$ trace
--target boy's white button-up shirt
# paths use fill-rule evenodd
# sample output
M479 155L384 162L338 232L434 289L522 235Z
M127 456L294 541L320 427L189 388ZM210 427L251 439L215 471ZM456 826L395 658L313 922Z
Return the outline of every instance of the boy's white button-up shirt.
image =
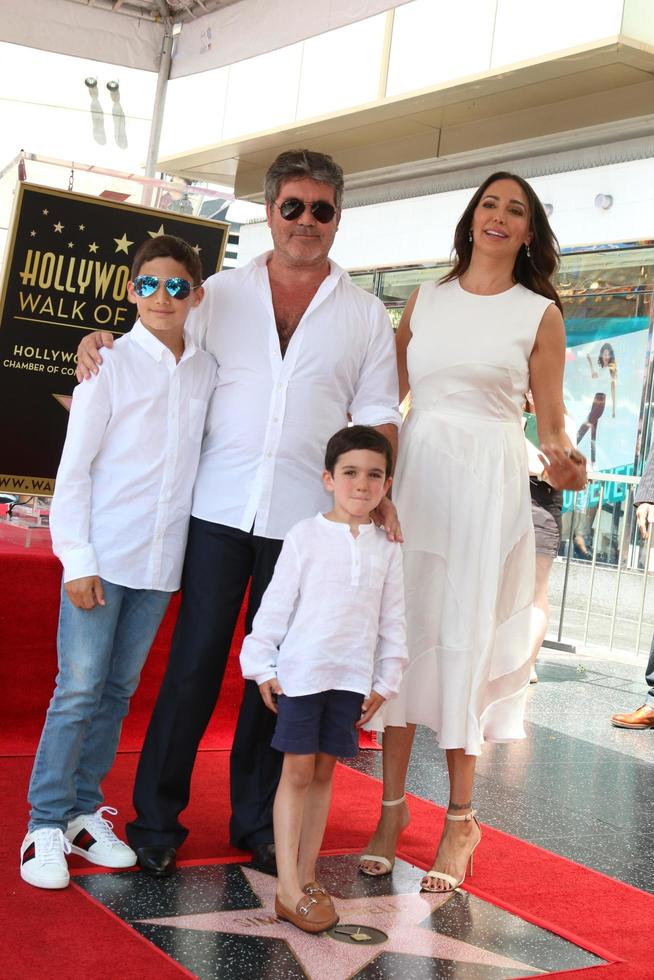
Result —
M187 324L197 345L213 354L218 362L218 384L210 410L193 500L192 516L245 531L280 540L295 522L331 507L331 501L321 482L325 445L333 433L347 424L349 412L354 423L370 425L400 424L394 338L387 313L380 301L354 285L345 271L333 263L293 335L282 359L269 282L266 253L241 268L218 273L206 280L204 301L190 314Z
M129 333L117 340L112 350L103 350L103 370L75 388L64 448L58 472L50 516L53 550L64 566L64 581L97 574L113 583L133 588L173 591L179 587L191 505L192 489L199 458L208 403L216 384L215 360L188 340L179 364L172 353L138 321Z
M240 657L243 676L260 684L276 676L286 696L299 696L335 689L357 692L367 696L373 688L385 698L396 696L407 659L401 545L389 542L384 532L373 524L360 526L358 538L354 538L348 525L330 521L320 514L296 524L287 534L271 580L253 622L252 632L245 638Z

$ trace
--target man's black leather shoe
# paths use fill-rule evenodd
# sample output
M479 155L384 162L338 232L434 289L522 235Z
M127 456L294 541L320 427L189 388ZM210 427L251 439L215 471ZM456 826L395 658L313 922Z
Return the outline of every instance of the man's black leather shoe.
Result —
M137 863L143 872L154 877L164 877L172 875L176 870L176 851L174 847L156 846L145 846L136 848Z
M259 870L272 875L277 875L277 869L274 843L264 843L251 845L252 857L252 866Z

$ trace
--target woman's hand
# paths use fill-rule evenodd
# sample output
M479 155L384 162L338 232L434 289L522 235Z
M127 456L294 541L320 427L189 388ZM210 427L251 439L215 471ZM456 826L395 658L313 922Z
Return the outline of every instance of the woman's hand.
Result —
M371 514L371 518L376 525L385 529L389 541L403 543L403 538L401 528L396 509L393 503L388 497L383 497L376 509Z
M79 382L89 379L92 374L97 374L99 367L102 363L102 357L99 352L100 347L112 348L114 341L114 336L108 331L97 331L83 337L78 346L77 353L78 362L76 369L76 377Z
M586 458L576 449L549 445L551 446L541 446L540 458L545 467L543 477L554 489L578 491L585 488L588 482Z

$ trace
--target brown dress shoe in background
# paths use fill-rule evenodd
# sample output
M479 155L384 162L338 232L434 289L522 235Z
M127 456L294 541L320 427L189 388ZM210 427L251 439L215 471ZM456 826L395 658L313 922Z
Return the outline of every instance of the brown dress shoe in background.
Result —
M654 708L643 705L634 711L629 713L619 713L612 716L611 721L614 726L619 728L643 730L648 729L654 729Z

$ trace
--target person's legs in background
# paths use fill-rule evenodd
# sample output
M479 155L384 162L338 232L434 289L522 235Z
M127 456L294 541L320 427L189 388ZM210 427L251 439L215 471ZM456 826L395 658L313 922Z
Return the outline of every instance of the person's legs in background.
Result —
M530 654L531 664L531 671L530 682L535 683L539 680L536 671L536 660L547 631L549 620L548 581L553 562L553 558L547 555L537 553L534 597L532 609L531 642Z
M640 730L654 729L654 637L653 637L645 676L648 692L644 704L634 711L614 714L611 719L612 723L615 727Z

